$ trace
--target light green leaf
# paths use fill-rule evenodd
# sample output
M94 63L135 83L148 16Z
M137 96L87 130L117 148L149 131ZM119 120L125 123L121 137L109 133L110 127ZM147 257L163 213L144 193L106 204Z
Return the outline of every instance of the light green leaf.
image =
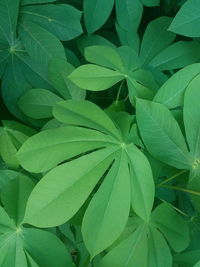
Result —
M53 5L49 4L47 5L41 5L27 6L21 9L20 12L22 15L24 21L30 21L40 25L42 27L56 36L61 40L66 40L64 41L70 40L78 36L82 33L82 28L80 22L81 16L81 12L73 7L73 6L62 4Z
M200 74L200 63L196 63L188 66L184 68L176 73L169 79L165 82L158 92L154 98L154 102L159 102L164 104L169 108L173 108L184 105L183 104L183 98L185 90L193 79L199 74Z
M3 189L1 193L1 198L2 202L5 207L11 218L15 220L17 226L18 225L20 224L24 216L26 205L26 203L31 192L34 187L34 184L29 177L19 173L17 177L9 182Z
M159 231L152 227L151 229L150 227L148 242L148 267L153 267L157 266L170 267L172 266L172 258L170 250L167 243Z
M140 51L140 56L143 63L143 64L147 64L158 54L169 45L172 43L175 38L175 34L171 33L172 32L167 32L167 29L171 21L171 18L167 17L159 17L149 23L145 31L142 41Z
M185 2L185 3L181 8L176 15L169 28L169 30L170 30L178 34L179 34L190 37L200 37L199 26L200 28L200 12L199 14L200 8L200 2L197 0L190 0Z
M37 185L32 192L28 202L24 220L24 223L28 223L40 227L49 227L62 224L71 218L75 214L85 201L99 180L112 162L115 153L118 148L113 146L89 154L59 166L47 173Z
M105 249L110 245L117 239L124 229L127 222L130 208L130 186L129 171L127 161L127 157L124 151L122 151L119 156L117 156L115 161L104 180L100 188L91 201L87 209L83 219L82 230L84 240L86 246L90 253L92 258Z
M183 136L179 126L177 122L174 118L170 111L163 105L158 103L152 102L145 100L138 100L136 105L137 111L137 120L141 136L148 150L154 157L163 162L170 165L180 169L189 169L191 159Z
M189 229L186 221L175 210L170 204L166 203L160 205L153 211L151 219L151 223L157 228L161 231L168 241L170 245L176 252L180 252L187 248L190 242Z
M55 107L53 112L54 116L58 121L71 125L82 126L96 129L105 133L108 133L120 139L120 135L119 131L116 127L113 122L106 114L106 113L93 103L85 100L83 101L67 100L69 101L63 101L58 103Z
M65 58L65 54L63 46L57 38L49 32L42 28L38 25L34 23L30 22L23 22L20 26L19 33L22 40L22 42L33 61L37 62L41 62L41 64L47 68L50 61L53 57L63 58L64 59Z
M200 120L199 107L200 109L199 100L200 94L199 87L200 79L200 75L197 75L190 83L187 88L185 93L184 100L184 107L183 111L184 117L184 122L187 140L189 147L191 153L194 158L194 161L199 161L200 159Z
M120 243L109 252L102 260L100 264L100 267L109 267L113 266L118 267L128 267L137 266L144 267L148 266L147 259L148 248L147 245L147 229L144 225L140 225L137 230L126 239Z
M53 234L49 232L31 228L24 228L22 233L24 238L24 247L31 257L38 265L39 266L43 266L54 267L56 266L61 267L66 266L73 267L74 265L72 261L71 257L69 253L66 249L64 245L59 239L58 237Z
M47 130L41 132L28 139L21 148L18 153L17 156L21 165L27 170L31 172L43 172L48 170L54 167L65 160L69 159L80 154L84 152L90 151L99 148L104 147L109 144L114 145L116 144L116 140L109 136L93 130L77 127L71 127L60 127L55 129Z
M155 189L154 188L154 183L151 169L150 165L148 161L144 155L137 147L133 145L129 145L127 148L128 158L129 156L130 168L131 190L132 207L136 214L142 218L143 220L148 222L150 217L151 212L154 200Z
M8 232L13 231L15 229L15 225L13 220L11 220L5 210L0 206L0 216L1 214L0 219L0 234L2 234L7 231Z
M90 34L96 31L97 30L105 23L109 16L113 8L114 2L114 0L84 0L83 2L84 20L87 30L88 33Z
M52 111L53 107L57 102L62 101L62 98L53 93L48 90L42 89L32 89L22 96L19 101L18 104L22 112L26 115L32 118L36 119L40 119L52 117Z
M200 52L200 45L198 42L192 41L180 41L172 44L164 50L159 53L150 63L153 67L163 71L164 70L169 70L181 68L193 63L197 62L199 60L198 55Z
M1 0L0 3L0 39L2 39L2 38L7 41L10 45L10 46L12 49L14 45L14 41L16 37L16 29L18 17L19 1L20 0L14 0L16 1L10 0Z
M193 266L195 267L200 267L200 261Z
M132 32L137 31L138 27L142 17L143 10L143 6L140 0L134 0L136 1L128 0L116 0L115 3L116 11L117 21L121 28L127 31Z
M117 50L111 47L105 46L89 46L88 48L87 46L84 52L84 55L87 61L91 62L92 63L116 70L122 72L126 71L124 69L123 63L119 54Z
M91 64L87 64L79 67L72 72L68 77L71 81L81 88L93 91L101 91L109 88L114 85L120 81L124 78L123 74L117 71L115 71L99 66Z

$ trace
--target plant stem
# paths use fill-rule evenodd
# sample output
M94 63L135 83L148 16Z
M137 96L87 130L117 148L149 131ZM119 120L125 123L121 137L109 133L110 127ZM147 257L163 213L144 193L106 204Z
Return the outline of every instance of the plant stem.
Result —
M195 195L200 196L200 192L191 190L189 189L175 186L167 185L162 185L162 187L173 189L175 190L184 192Z
M187 170L183 170L170 177L163 181L157 185L159 187L165 184L174 179L180 175L186 172L187 172Z
M116 99L117 102L119 99L119 98L122 88L123 85L125 80L122 80L122 81L119 87Z

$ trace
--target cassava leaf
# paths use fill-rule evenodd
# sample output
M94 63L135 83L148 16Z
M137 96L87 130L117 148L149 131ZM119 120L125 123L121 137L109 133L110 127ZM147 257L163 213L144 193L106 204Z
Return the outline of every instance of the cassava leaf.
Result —
M137 108L137 120L141 136L149 152L156 158L165 163L181 169L189 169L190 167L191 159L183 136L179 126L177 122L174 118L170 111L163 105L158 103L152 102L145 100L138 100L136 108Z

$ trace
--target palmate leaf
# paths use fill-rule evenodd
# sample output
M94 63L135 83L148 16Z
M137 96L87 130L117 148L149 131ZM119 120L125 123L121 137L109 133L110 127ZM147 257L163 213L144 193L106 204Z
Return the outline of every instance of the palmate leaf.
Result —
M149 224L145 224L141 220L137 226L132 227L133 231L106 254L100 263L100 267L107 267L114 266L119 267L124 266L128 267L135 266L140 266L144 267L148 266L152 267L157 266L163 266L168 267L172 265L172 256L168 245L165 239L166 238L172 248L176 251L182 251L188 246L190 241L189 236L189 229L187 224L184 220L173 208L170 204L164 204L159 205L153 212Z
M34 228L26 228L20 223L24 216L24 211L26 206L26 202L29 195L34 186L34 185L30 178L19 173L17 173L16 177L4 187L1 195L2 201L8 213L1 207L0 208L0 258L1 266L22 266L26 267L47 266L73 266L73 264L70 256L65 248L64 244L52 233ZM15 205L12 205L14 201Z
M51 169L41 180L34 189L28 201L24 222L41 227L48 227L63 224L73 216L80 208L89 196L102 177L104 179L102 184L89 205L84 218L83 231L86 246L91 253L92 257L101 252L115 241L119 236L123 230L128 219L129 210L131 203L133 209L144 221L148 222L154 199L154 184L151 169L147 160L140 150L132 144L125 143L127 139L123 140L121 132L114 123L99 107L87 101L77 101L69 100L58 103L54 110L54 115L58 121L68 124L69 126L44 131L30 138L20 150L18 156L20 162L25 169L35 172L41 172ZM138 205L138 198L141 202ZM55 167L59 163L63 164ZM61 162L68 160L66 163ZM132 186L130 189L130 182Z

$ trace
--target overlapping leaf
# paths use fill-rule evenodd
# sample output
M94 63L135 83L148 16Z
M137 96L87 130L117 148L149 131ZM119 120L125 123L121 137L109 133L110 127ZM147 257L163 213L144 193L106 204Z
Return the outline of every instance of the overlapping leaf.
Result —
M76 101L71 100L58 103L54 110L54 115L56 119L71 126L60 127L56 129L48 130L42 132L29 139L19 151L18 156L20 162L25 169L35 172L41 172L51 169L42 179L34 189L29 199L24 222L42 227L53 226L61 224L68 220L76 213L86 200L102 177L104 177L104 181L90 203L85 215L83 227L83 234L86 246L93 257L110 245L118 238L126 224L128 217L131 202L130 197L132 194L132 206L134 210L144 221L148 221L152 207L154 198L154 185L150 166L147 160L140 150L132 144L128 144L124 143L121 132L107 115L102 110L92 103L85 101ZM120 206L118 201L119 195L124 199ZM96 224L97 216L102 219ZM55 167L58 163L62 163L60 166ZM142 203L137 204L139 198ZM65 160L71 161L62 164ZM120 215L119 220L114 218ZM104 205L102 205L102 199L104 199ZM79 157L73 159L74 156ZM129 163L131 167L129 170ZM132 186L130 189L130 182Z

